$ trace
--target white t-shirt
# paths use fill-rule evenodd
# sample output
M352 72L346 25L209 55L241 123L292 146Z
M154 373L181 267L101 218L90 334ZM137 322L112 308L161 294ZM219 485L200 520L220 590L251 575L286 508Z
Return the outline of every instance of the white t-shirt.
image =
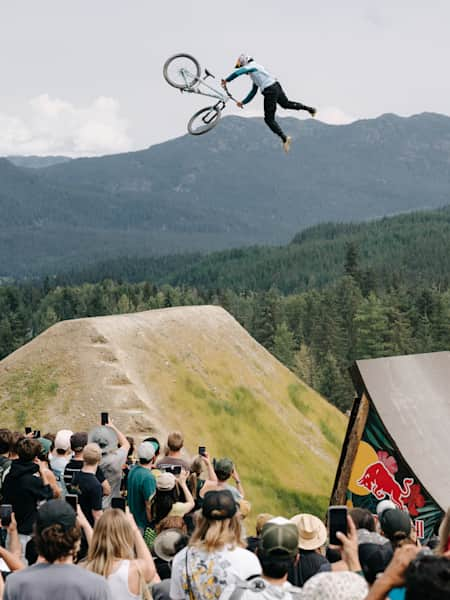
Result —
M172 566L172 574L170 590L171 600L182 600L189 599L188 580L186 573L186 553L188 553L187 568L191 590L196 600L218 600L226 586L238 579L245 580L249 577L261 574L261 567L256 555L240 547L233 549L226 548L209 553L196 547L183 548L175 557Z

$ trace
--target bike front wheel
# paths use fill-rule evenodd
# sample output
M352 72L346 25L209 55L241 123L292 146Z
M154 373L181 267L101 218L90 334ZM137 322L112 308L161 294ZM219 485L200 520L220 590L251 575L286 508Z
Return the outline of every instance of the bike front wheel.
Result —
M186 54L178 54L169 58L165 63L163 69L163 74L166 81L172 86L179 89L191 89L197 84L200 79L201 73L201 69L199 63L193 56Z
M214 106L210 106L200 110L192 116L188 123L188 130L191 135L201 135L208 132L214 127L215 127L219 120L222 112Z

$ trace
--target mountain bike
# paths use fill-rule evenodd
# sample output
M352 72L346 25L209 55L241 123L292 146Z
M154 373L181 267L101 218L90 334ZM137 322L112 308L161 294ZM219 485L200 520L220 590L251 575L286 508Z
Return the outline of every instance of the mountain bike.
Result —
M188 132L193 135L201 135L209 131L216 126L228 101L236 101L224 85L223 91L208 84L206 81L209 77L215 79L215 76L205 68L203 78L199 62L192 55L181 53L170 57L165 63L163 69L163 74L166 81L172 86L186 93L192 93L213 98L217 100L215 104L204 108L195 113L190 119L187 126Z

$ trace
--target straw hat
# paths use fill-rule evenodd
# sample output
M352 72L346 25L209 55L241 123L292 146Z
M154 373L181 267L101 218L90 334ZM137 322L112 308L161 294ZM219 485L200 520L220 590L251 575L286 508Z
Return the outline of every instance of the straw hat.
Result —
M305 550L316 550L325 544L327 537L327 531L325 526L319 518L310 514L298 514L291 518L291 521L297 526L299 537L298 548Z

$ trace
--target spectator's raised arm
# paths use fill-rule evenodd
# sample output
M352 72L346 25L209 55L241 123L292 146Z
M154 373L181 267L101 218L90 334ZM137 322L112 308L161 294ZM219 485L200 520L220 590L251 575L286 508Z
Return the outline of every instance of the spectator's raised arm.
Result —
M11 571L17 571L23 569L24 566L21 560L21 545L17 529L17 525L14 514L13 512L11 515L11 522L7 529L8 530L9 548L7 549L0 546L0 556L5 562ZM0 528L1 526L1 520L0 522Z

